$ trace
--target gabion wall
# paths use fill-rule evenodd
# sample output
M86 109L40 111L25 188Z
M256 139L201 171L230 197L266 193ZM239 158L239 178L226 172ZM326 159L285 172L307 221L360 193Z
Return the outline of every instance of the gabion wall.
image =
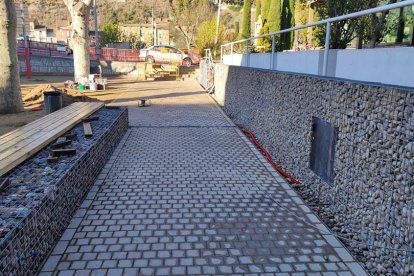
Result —
M331 214L335 223L334 231L345 238L355 254L373 274L385 274L412 275L414 271L414 185L413 177L414 169L414 90L320 78L316 77L230 66L220 64L215 67L215 97L224 110L235 123L252 131L270 152L275 161L301 181L304 185L320 203L325 214ZM325 183L310 170L310 161L312 126L312 120L314 116L325 120L339 128L334 164L334 183Z
M71 219L90 189L101 170L111 155L113 151L128 128L128 114L127 109L123 109L120 114L97 141L86 153L82 155L66 174L59 179L55 186L54 191L44 198L40 207L30 213L22 222L17 229L1 241L0 248L1 261L0 264L0 275L35 275L45 259L67 227Z

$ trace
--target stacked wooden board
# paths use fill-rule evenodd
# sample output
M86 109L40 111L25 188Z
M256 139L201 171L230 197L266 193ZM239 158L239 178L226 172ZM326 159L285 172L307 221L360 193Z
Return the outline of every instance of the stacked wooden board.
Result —
M100 109L104 104L100 102L78 102L64 108L53 113L47 115L35 121L6 134L0 137L0 177L8 172L28 158L32 156L50 143L82 121L82 120Z

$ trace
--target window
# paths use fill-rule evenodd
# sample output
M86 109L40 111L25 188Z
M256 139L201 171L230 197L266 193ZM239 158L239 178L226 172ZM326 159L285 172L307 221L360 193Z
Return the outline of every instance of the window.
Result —
M334 169L335 149L337 141L338 133L338 128L334 126L329 122L317 117L313 117L312 134L311 148L310 165L311 170L323 180L330 184L334 184Z
M169 53L173 53L176 54L180 52L176 49L171 47L168 47Z

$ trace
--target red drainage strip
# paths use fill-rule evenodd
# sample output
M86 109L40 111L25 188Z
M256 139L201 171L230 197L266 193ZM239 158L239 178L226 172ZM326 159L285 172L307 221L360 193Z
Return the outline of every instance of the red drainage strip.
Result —
M301 182L300 182L286 172L273 161L270 155L267 150L263 147L251 131L244 129L242 129L242 131L255 145L259 150L265 157L267 160L277 172L281 175L292 184L297 185L301 185Z

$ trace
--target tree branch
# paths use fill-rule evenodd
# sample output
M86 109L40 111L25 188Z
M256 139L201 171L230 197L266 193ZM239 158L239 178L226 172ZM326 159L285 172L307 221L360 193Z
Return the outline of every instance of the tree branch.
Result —
M92 0L84 0L82 1L86 6L90 7L92 4Z
M182 33L185 37L187 40L189 38L187 33L184 31L180 25L178 25L178 28Z
M71 7L73 4L73 0L63 0L63 1L67 8L68 6L68 9L70 5Z

